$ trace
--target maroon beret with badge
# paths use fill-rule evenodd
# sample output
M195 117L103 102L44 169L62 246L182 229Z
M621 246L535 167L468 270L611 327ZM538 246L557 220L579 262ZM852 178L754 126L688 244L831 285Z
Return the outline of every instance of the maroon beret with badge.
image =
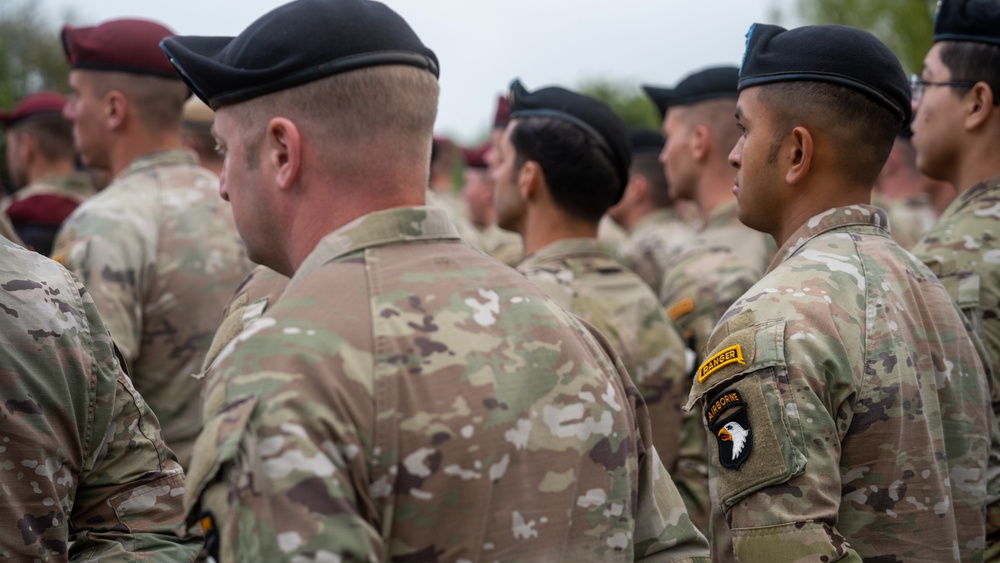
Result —
M56 92L40 92L23 97L17 104L12 111L0 111L0 122L5 128L9 128L29 118L44 116L60 116L66 103L66 98Z
M95 26L73 27L67 24L62 31L62 42L67 59L72 69L125 72L135 74L151 75L171 79L180 79L159 45L164 38L175 35L172 30L156 22L136 19L120 19L105 22Z

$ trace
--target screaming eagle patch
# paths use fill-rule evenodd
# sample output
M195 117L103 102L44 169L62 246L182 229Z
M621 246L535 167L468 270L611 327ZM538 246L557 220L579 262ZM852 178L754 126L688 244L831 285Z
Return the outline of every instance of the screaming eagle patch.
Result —
M724 392L706 405L705 417L708 424L709 431L715 436L718 444L718 456L720 464L725 468L736 470L746 461L752 451L753 441L753 435L746 404L738 391L730 389Z

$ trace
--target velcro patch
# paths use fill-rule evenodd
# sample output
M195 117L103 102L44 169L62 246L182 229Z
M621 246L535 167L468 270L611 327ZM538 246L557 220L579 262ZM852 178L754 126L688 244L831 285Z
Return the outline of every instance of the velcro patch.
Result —
M715 435L718 445L718 461L723 467L737 471L752 453L754 438L746 404L737 390L731 389L726 391L709 404L705 414L710 432Z
M743 356L743 351L740 344L735 344L724 349L707 359L698 370L698 382L702 383L709 377L720 369L728 365L735 363L742 365L746 363Z
M676 320L682 316L691 312L695 309L693 299L689 298L686 298L667 308L667 314L672 320Z

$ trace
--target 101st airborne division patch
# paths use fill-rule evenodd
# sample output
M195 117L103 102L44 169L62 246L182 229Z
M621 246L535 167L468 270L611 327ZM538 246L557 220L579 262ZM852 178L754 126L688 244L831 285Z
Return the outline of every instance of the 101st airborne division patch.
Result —
M747 406L737 390L727 390L708 403L705 414L709 429L716 438L718 445L718 456L720 464L724 467L733 470L738 470L747 459L752 451L753 441L752 429L750 425Z

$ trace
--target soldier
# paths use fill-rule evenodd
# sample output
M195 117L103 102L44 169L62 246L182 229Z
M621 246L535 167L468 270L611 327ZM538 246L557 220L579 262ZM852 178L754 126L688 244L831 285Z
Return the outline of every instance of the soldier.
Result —
M41 92L24 97L12 111L0 114L0 121L6 130L7 165L16 191L0 207L6 213L18 235L27 247L47 256L51 255L53 243L60 226L78 205L96 192L87 174L75 170L75 151L70 123L61 115L66 102L62 95L52 92Z
M632 163L630 169L629 181L621 200L608 211L608 216L629 233L629 239L618 249L624 264L639 275L655 291L659 291L663 283L663 274L671 266L669 257L688 248L693 244L694 232L675 214L663 167L657 159L665 144L664 136L654 131L634 129L630 131L630 144L632 148Z
M0 450L0 482L4 483L0 515L0 558L20 561L137 560L170 562L193 561L201 544L201 537L183 537L182 496L185 484L182 468L160 438L158 422L121 368L112 340L87 291L64 268L38 255L0 239L0 371L3 375L2 446Z
M696 202L702 212L703 226L699 234L709 247L724 246L731 248L736 258L744 261L757 272L764 272L776 250L774 242L766 235L747 228L738 219L727 157L738 137L738 131L730 119L734 112L737 93L738 68L729 66L706 68L687 76L673 89L644 86L645 90L655 103L663 116L663 129L667 141L661 156L673 198Z
M909 89L900 64L889 49L868 32L840 26L811 26L790 30L757 23L749 29L736 116L743 135L729 157L737 169L735 190L741 222L772 235L782 245L770 271L727 312L711 339L712 353L699 369L689 403L701 402L709 434L712 487L733 533L736 557L742 561L809 560L973 561L982 558L986 467L991 419L989 393L967 324L931 271L888 237L885 212L869 205L871 189L898 132L911 118Z
M180 139L181 110L188 92L157 44L172 32L157 23L139 20L115 20L93 27L65 27L61 36L70 65L70 84L74 93L64 112L73 123L75 142L86 165L110 170L115 179L106 189L80 206L66 222L56 241L55 257L78 275L93 296L128 364L135 384L162 423L164 439L185 467L200 427L200 382L190 376L198 372L229 296L249 271L249 263L234 225L230 207L218 198L218 180L211 172L198 166L195 153L183 148Z
M520 236L515 233L502 229L496 223L496 213L494 201L494 186L489 171L485 156L491 150L489 143L478 149L470 150L463 150L466 166L464 172L464 184L462 190L462 196L468 210L470 222L479 230L483 244L483 251L507 265L514 266L523 258L523 244Z
M596 558L621 561L655 554L667 560L695 559L706 554L704 541L690 523L676 489L653 453L647 412L623 368L606 354L611 348L515 272L463 243L442 209L423 206L437 100L437 60L400 17L382 4L360 0L298 0L265 14L238 37L172 37L162 46L194 91L216 111L215 135L225 155L220 194L232 202L238 227L254 260L292 278L280 298L223 349L207 376L206 425L196 448L186 500L190 520L200 520L208 533L206 541L223 561L334 560L354 561Z
M199 164L217 175L221 175L222 165L222 158L216 149L215 140L211 132L211 128L214 122L214 112L196 96L192 96L184 103L181 124L181 140L183 145L197 154Z
M655 448L680 489L691 512L696 511L700 489L708 489L703 475L683 473L691 464L678 464L682 406L688 372L684 344L648 286L609 254L596 239L599 220L622 195L628 182L630 159L629 140L625 124L608 106L593 98L554 86L529 93L515 80L510 94L512 119L501 142L493 177L496 187L498 225L522 235L527 256L516 268L566 309L589 322L608 338L649 405Z
M922 76L911 78L915 116L911 126L917 165L925 175L951 183L959 193L934 226L912 250L935 273L967 316L985 345L985 362L992 373L991 381L995 417L1000 417L1000 276L1000 231L1000 217L996 212L1000 199L1000 83L1000 4L993 0L946 0L941 2L934 23L934 43L925 58ZM1000 439L996 435L1000 430L995 426L990 465L987 535L987 560L1000 560Z

